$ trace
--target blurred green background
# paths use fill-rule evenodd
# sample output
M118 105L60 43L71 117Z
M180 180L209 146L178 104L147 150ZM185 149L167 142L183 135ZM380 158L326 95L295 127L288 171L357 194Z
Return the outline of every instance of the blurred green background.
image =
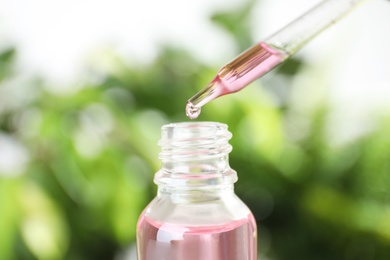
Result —
M39 75L26 77L19 74L14 62L19 49L3 47L0 52L0 260L27 259L53 260L62 259L78 260L91 259L134 259L135 227L140 212L156 194L153 176L160 166L157 143L162 125L173 122L187 121L184 110L186 100L214 77L216 68L199 60L187 51L176 46L160 46L158 56L149 64L130 63L114 51L106 50L96 55L94 62L86 67L83 76L76 84L74 92L60 95L49 90L48 82ZM205 106L199 120L225 122L233 134L233 151L230 155L231 166L239 175L236 192L252 210L257 220L259 239L259 259L279 260L290 259L390 259L390 114L379 110L374 116L375 124L359 136L339 142L329 131L339 126L331 124L331 106L326 93L330 83L322 79L326 71L319 71L303 58L297 56L238 94L223 97ZM233 11L214 13L211 20L231 37L238 51L242 51L255 42L247 18L255 1L249 1ZM298 75L314 75L316 87L312 87L312 81L301 87L292 84Z

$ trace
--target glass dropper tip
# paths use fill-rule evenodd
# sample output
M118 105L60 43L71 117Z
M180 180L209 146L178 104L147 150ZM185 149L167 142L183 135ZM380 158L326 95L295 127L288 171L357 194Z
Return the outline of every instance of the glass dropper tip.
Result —
M195 119L199 116L201 112L201 108L194 105L189 101L187 101L186 108L186 113L187 117L191 119Z
M218 97L223 93L223 89L221 84L219 83L220 79L218 75L209 84L197 93L187 101L186 106L186 115L191 119L195 119L200 115L201 111L201 107L211 101Z

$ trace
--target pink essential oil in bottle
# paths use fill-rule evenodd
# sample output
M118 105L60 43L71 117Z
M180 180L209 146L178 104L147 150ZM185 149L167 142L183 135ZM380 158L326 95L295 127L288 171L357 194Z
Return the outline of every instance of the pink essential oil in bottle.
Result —
M228 140L232 137L225 124L210 122L187 123L170 124L162 127L162 136L160 143L162 150L159 157L162 161L162 169L155 174L155 182L158 186L158 194L145 209L139 219L137 227L137 248L138 260L257 260L257 233L255 219L250 211L234 192L233 186L237 179L237 173L229 167L228 154L231 150Z

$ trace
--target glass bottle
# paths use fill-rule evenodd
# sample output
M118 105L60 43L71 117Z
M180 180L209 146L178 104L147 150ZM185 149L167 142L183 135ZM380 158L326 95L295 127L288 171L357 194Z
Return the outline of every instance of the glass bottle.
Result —
M159 158L162 162L162 168L155 175L154 181L158 186L158 194L144 210L139 219L137 226L137 248L138 260L257 260L257 233L255 220L250 210L237 196L234 192L234 184L237 180L237 173L229 167L228 155L232 148L228 142L232 135L227 129L227 125L213 122L187 122L166 125L162 127L162 137L159 144L162 148Z

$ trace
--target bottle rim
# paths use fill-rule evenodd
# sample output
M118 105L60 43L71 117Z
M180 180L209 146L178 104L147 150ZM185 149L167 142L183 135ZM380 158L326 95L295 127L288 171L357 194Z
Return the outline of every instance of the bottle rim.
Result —
M225 155L231 152L232 146L228 143L232 136L232 135L228 130L228 125L218 122L204 121L202 122L185 122L173 123L165 125L161 128L161 138L158 143L161 147L161 151L158 157L162 160L186 160L191 158L195 160L198 158L211 157Z

